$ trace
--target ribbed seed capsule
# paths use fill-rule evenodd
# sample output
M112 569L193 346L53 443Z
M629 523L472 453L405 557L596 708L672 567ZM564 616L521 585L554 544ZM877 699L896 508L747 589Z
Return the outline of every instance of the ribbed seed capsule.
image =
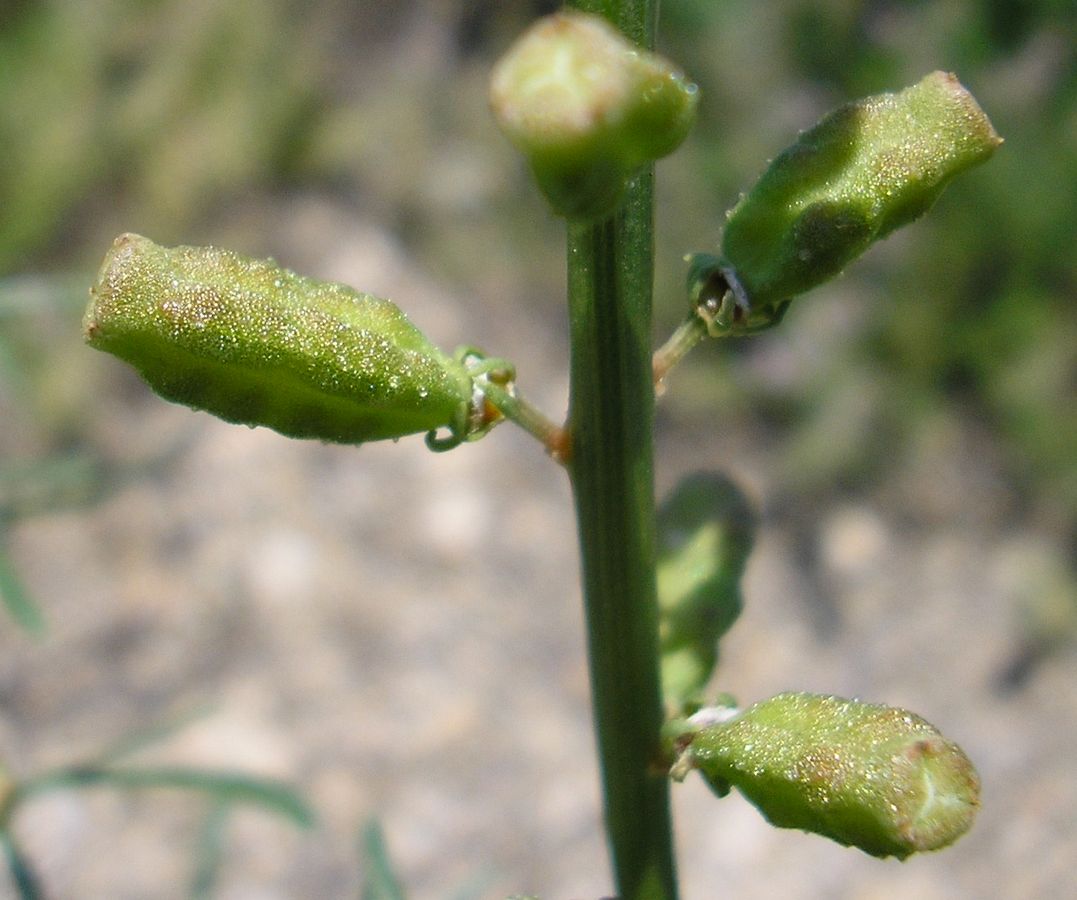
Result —
M923 719L905 710L822 695L789 692L761 702L729 721L704 727L693 736L686 752L687 762L720 789L732 783L774 825L817 833L875 856L904 858L913 853L941 849L968 831L979 805L979 777L964 752Z
M731 211L724 230L720 257L698 254L693 260L688 289L714 335L750 333L778 323L791 298L835 276L874 242L925 213L953 177L989 158L1002 141L983 111L954 75L936 71L902 92L868 97L838 108L808 130L776 158L754 186Z
M153 390L167 399L212 413L227 421L271 428L287 436L341 443L360 443L449 427L458 441L466 437L473 382L466 368L434 347L393 303L340 285L303 277L266 260L251 259L223 249L191 247L164 248L143 237L127 233L116 239L100 270L84 320L87 342L134 365Z

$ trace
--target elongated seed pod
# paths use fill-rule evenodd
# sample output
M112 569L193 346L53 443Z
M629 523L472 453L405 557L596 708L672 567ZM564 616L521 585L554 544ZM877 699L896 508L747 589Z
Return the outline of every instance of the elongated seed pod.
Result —
M229 422L266 426L288 436L341 443L355 443L403 436L449 426L462 439L472 395L472 380L465 367L435 348L393 303L343 286L300 276L268 260L250 259L224 249L192 247L164 248L141 236L126 233L115 240L101 267L84 320L85 337L93 347L112 353L135 367L155 392L170 400L209 412Z
M792 298L834 277L876 241L925 213L955 176L987 160L1003 142L976 101L951 73L934 72L906 90L863 98L832 111L775 158L757 182L728 214L719 257L700 253L691 258L689 298L715 336L755 333L780 322Z
M731 783L775 825L817 833L875 856L904 858L913 853L938 849L952 843L969 829L979 805L979 777L964 752L925 720L905 710L822 695L788 692L760 702L733 719L705 727L693 736L687 751L689 763L720 789Z
M902 92L867 97L833 111L777 157L754 187L731 212L723 234L722 252L752 303L766 305L788 299L837 274L872 243L926 212L953 177L990 157L1001 141L984 112L953 75L936 71Z

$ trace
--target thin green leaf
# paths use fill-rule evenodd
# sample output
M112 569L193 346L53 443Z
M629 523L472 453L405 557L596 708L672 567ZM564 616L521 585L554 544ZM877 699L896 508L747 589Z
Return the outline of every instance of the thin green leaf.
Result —
M362 832L360 842L360 854L363 867L363 880L361 900L405 900L405 892L393 869L386 845L382 828L378 820L372 820L367 823Z
M0 829L0 843L20 900L39 900L44 896L36 876L31 869L28 861L17 845L12 834L6 829Z
M230 803L220 802L213 806L206 818L200 833L195 858L196 863L191 885L190 897L194 900L209 900L213 895L219 876L223 854L224 833L230 812Z
M0 543L0 601L8 613L23 630L34 637L42 637L46 631L46 623L42 611L29 595L17 574L5 548Z
M302 798L292 789L274 781L247 776L239 773L178 768L116 768L81 766L61 770L24 782L19 789L21 800L30 795L58 789L87 787L101 785L130 790L167 788L202 792L221 802L250 804L281 815L302 827L312 827L315 815Z
M205 717L213 711L211 706L207 705L179 713L170 718L152 723L120 738L109 745L94 758L94 765L101 768L112 767L122 760L150 746L164 741L193 723Z

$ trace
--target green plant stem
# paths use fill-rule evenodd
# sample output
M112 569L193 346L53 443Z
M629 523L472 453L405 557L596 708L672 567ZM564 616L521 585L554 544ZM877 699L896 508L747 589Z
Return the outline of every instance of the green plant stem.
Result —
M676 897L666 779L654 774L662 715L658 662L652 448L653 390L650 350L650 174L634 181L627 204L619 215L598 225L569 227L569 299L572 342L570 424L572 451L569 466L574 491L581 552L594 711L604 782L606 822L620 897L626 900Z
M571 345L571 377L569 423L572 446L568 467L573 487L578 524L595 724L603 779L606 826L620 900L673 900L677 897L667 779L653 766L659 752L662 711L658 659L652 433L654 397L650 344L653 270L653 173L649 168L630 183L624 204L614 217L596 224L568 225L568 281ZM642 46L653 46L654 10L651 2L607 2L570 3L585 11L602 13Z

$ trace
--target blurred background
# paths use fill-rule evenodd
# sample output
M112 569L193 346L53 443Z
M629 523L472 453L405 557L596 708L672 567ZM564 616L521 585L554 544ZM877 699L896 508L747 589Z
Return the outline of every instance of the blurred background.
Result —
M163 244L218 244L394 299L443 348L472 342L518 362L522 390L557 418L567 400L563 236L486 110L485 83L492 62L549 2L205 0L8 0L0 6L0 583L0 762L17 777L82 760L161 725L178 725L141 752L142 761L243 770L297 785L319 817L306 833L258 810L236 810L221 827L213 896L233 898L353 897L360 890L359 832L375 816L414 898L494 898L529 890L549 900L596 900L611 890L598 811L570 498L563 474L511 427L439 457L415 438L357 449L293 442L164 404L120 363L83 347L79 319L99 261L118 232L138 231ZM747 703L787 688L826 691L913 708L964 745L984 777L984 808L973 832L945 854L886 864L798 833L773 831L737 796L718 802L692 780L674 790L685 898L1071 897L1077 844L1077 402L1077 14L1071 0L856 2L664 0L659 46L701 85L700 123L687 144L658 166L656 341L684 315L684 253L715 248L726 209L798 131L843 100L911 84L934 68L957 72L1007 141L993 160L954 183L927 218L886 240L838 280L797 301L779 329L749 341L704 346L671 376L658 415L657 477L661 494L691 469L720 468L738 479L762 512L761 534L747 574L745 614L724 643L717 685ZM92 791L47 795L20 810L14 827L51 898L190 897L206 832L206 803L185 793Z

